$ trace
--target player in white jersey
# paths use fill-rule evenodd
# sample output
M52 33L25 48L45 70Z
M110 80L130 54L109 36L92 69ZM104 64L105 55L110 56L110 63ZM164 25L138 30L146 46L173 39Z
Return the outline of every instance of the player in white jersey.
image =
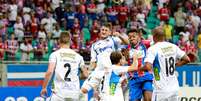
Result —
M124 37L124 36L117 32L111 33L111 30L109 29L109 25L105 24L107 25L102 26L100 30L99 36L99 40L96 42L92 44L91 51L91 64L92 68L96 68L96 64L97 65L101 65L98 63L102 61L98 58L100 58L102 54L107 54L107 55L106 59L107 58L109 57L112 51L118 50L118 49L121 43L122 44L127 44L129 43L128 38ZM103 68L97 68L103 70ZM101 67L102 66L97 66L97 67Z
M110 58L110 59L111 60L106 60L102 66L109 67L111 67L106 70L101 70L96 72L96 75L94 79L90 82L89 83L88 87L89 89L93 88L101 83L101 80L103 76L105 77L104 80L104 87L105 87L102 95L100 101L124 101L124 99L122 87L122 83L125 79L124 77L124 73L133 71L136 69L133 67L137 67L138 66L137 55L138 54L134 54L133 57L133 64L130 66L123 66L125 62L125 60L122 55L121 52L117 51L115 51L111 53ZM112 64L107 64L107 61L111 61ZM91 77L90 79L92 79Z
M83 57L70 48L69 50L69 44L70 36L68 32L62 32L60 36L60 49L54 52L50 55L48 69L45 75L45 77L41 92L41 96L45 96L43 95L47 94L47 89L46 89L50 79L51 79L53 72L54 74L53 82L54 86L52 90L51 101L79 101L80 89L80 87L78 72L80 67L82 71L83 74L84 72L84 76L88 76L86 67L85 69L84 66L84 62Z
M126 79L124 75L125 73L130 72L135 70L135 68L133 68L138 66L138 60L137 62L138 56L135 52L133 55L133 64L132 62L131 66L123 66L125 62L125 57L124 59L121 53L121 52L116 51L111 53L110 58L112 65L109 69L107 74L109 74L105 76L106 90L105 94L103 95L105 95L107 99L105 100L110 101L124 101L124 97L122 88L122 84Z
M102 26L100 30L99 36L99 40L93 44L92 43L91 52L91 63L90 61L91 66L90 67L94 69L95 67L95 71L89 76L88 80L85 81L83 86L82 87L84 92L88 92L89 91L88 87L91 83L98 82L100 83L102 81L99 81L96 79L101 77L96 77L99 75L95 75L100 71L105 71L104 65L103 67L102 64L106 64L107 63L103 63L106 61L107 62L111 62L106 60L109 60L109 55L110 57L111 52L117 50L120 44L127 44L129 43L128 39L124 37L119 33L118 32L114 33L113 32L113 37L111 34L111 30L109 29L109 25L105 24L107 25ZM109 63L108 64L112 64L110 63ZM103 75L104 77L104 74Z
M152 101L178 101L178 94L179 86L176 74L175 73L175 67L183 65L191 61L189 59L188 57L184 51L183 51L177 46L171 43L165 41L165 36L163 30L159 27L160 28L155 28L152 33L153 33L153 39L155 44L148 49L147 55L145 59L145 64L144 68L141 69L144 70L151 70L152 66L153 67L154 75L154 89L152 99Z

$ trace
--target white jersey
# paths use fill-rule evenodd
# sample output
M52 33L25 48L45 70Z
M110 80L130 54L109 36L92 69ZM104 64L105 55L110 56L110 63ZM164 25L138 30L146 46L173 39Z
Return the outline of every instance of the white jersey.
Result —
M99 67L95 69L103 70L105 69L101 67L104 67L99 65L103 64L100 62L105 61L105 59L109 60L107 59L111 57L110 56L111 52L112 52L118 49L119 44L120 46L121 40L117 37L113 37L109 36L109 37L103 40L100 40L93 44L91 50L91 62L97 62L97 67Z
M174 92L178 91L179 87L177 77L175 74L175 66L177 59L181 59L185 54L185 52L183 51L177 46L171 43L167 42L159 42L149 48L147 52L147 57L145 58L145 62L149 62L149 63L153 64L154 78L154 92Z
M105 81L104 85L105 84L104 88L105 86L104 91L104 95L103 93L104 99L106 101L124 101L123 91L122 87L122 83L126 78L125 79L124 74L128 72L128 67L130 66L120 66L112 65L109 71L107 71L109 72L105 74L105 79L104 83Z
M56 64L54 77L53 81L54 85L53 91L59 96L65 98L75 98L79 97L80 84L79 81L78 72L79 68L84 66L84 62L83 57L79 55L79 54L74 51L70 49L68 49L62 48L64 49L60 49L54 52L50 55L49 62L55 62Z

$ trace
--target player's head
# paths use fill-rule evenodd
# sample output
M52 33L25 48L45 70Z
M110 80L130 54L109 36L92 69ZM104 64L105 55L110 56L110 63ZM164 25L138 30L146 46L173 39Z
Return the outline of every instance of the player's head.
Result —
M129 30L127 33L129 38L130 43L134 45L138 44L138 43L140 40L140 35L136 29L131 29L133 30Z
M70 42L70 33L67 31L63 31L65 32L61 32L59 40L60 40L60 44L69 44Z
M165 35L163 29L160 27L156 27L156 28L152 30L153 38L154 42L157 43L155 42L160 42L165 41Z
M121 64L121 59L122 61L123 57L120 51L115 51L111 53L110 58L112 64Z
M106 38L111 34L110 25L108 24L104 24L106 25L103 25L100 29L99 37L102 39Z

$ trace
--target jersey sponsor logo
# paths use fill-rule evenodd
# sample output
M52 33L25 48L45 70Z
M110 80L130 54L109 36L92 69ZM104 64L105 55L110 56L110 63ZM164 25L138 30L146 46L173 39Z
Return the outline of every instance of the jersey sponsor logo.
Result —
M163 53L172 52L173 51L173 47L171 46L162 48L161 49Z
M63 57L67 57L70 58L75 59L76 54L68 53L60 53L60 55L63 59Z
M107 50L111 49L112 52L112 46L107 46L105 47L101 47L103 48L99 47L99 48L95 50L97 54L99 54L105 52Z

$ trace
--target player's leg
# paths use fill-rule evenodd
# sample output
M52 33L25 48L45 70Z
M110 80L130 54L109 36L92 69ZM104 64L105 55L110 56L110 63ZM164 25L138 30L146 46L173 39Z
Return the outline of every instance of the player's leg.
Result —
M89 76L84 82L81 88L81 92L85 94L89 92L88 91L94 88L99 85L100 81L100 79L96 77L94 71L93 73L89 75Z
M126 86L124 86L123 91L124 101L129 101L129 89L128 85Z
M78 99L66 98L65 99L64 101L81 101Z
M140 101L142 97L142 93L141 84L140 82L136 82L133 80L129 80L129 101Z
M175 101L173 100L168 100L169 93L155 92L153 92L152 96L152 100L150 101Z
M96 74L98 73L94 71L84 82L81 88L81 93L86 94L91 90L94 89L94 95L97 95L98 97L99 93L98 95L96 91L99 91L95 89L100 85L101 81L101 79L103 75L98 75L101 73ZM97 97L95 96L94 96L95 98Z
M143 95L144 101L151 101L153 88L152 85L152 81L150 80L146 81L144 81L143 84L142 88L143 90Z
M88 101L88 94L85 94L81 92L79 97L79 101Z
M54 93L52 93L50 97L50 100L48 101L66 101L61 97L60 97Z
M169 100L167 101L179 101L179 97L177 92L173 93L170 97L166 98Z

